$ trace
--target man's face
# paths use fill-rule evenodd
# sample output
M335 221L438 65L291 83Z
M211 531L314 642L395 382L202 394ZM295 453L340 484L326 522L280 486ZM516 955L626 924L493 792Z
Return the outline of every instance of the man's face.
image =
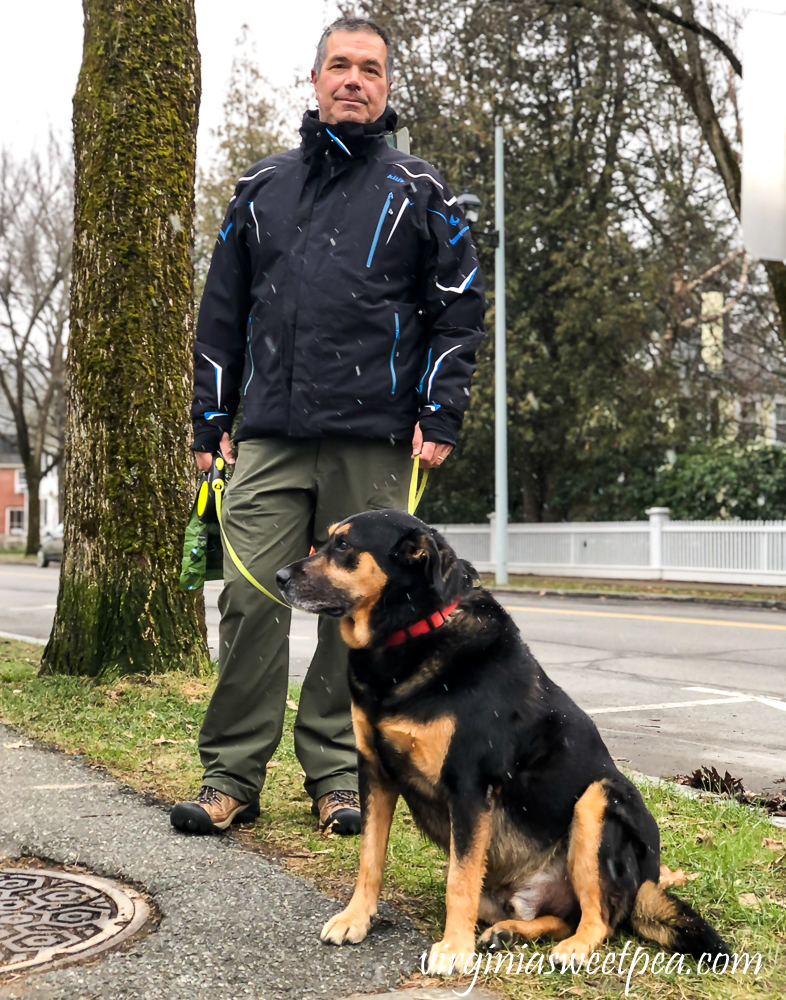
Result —
M352 121L364 123L376 121L384 111L390 89L386 73L387 50L384 41L374 32L359 30L355 31L336 31L328 37L326 56L318 75L312 68L311 75L319 111L320 120L329 123Z

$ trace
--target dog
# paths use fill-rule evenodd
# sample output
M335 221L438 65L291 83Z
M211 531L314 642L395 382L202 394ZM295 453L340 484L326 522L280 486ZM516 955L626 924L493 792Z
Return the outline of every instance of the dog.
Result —
M404 512L386 510L361 513L332 526L326 544L315 553L278 571L277 582L287 602L300 609L336 617L348 647L353 726L357 745L362 822L359 873L351 903L322 928L321 940L332 944L358 943L366 937L376 912L390 827L399 794L404 798L420 831L449 855L444 935L429 952L429 974L447 973L474 954L476 921L488 924L477 945L494 950L520 939L552 938L554 960L585 959L621 925L662 946L697 957L731 954L718 933L688 904L659 887L660 833L637 788L617 769L592 720L543 671L523 641L514 621L488 592L475 586L476 573L432 527Z

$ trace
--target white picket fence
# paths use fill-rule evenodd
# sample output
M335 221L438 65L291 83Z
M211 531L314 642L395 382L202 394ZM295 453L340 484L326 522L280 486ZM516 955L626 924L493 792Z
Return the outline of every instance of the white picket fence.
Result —
M786 586L786 521L671 521L667 507L648 510L649 521L534 524L510 524L508 528L509 572L514 573L532 573L541 575L779 585ZM493 571L495 567L493 516L490 524L456 524L436 525L461 557L468 559L480 571Z

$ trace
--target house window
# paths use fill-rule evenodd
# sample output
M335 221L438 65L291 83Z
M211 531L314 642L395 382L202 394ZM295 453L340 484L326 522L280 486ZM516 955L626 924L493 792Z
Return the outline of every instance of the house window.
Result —
M16 494L21 494L27 491L26 475L24 469L17 469L15 472L15 485L14 490Z
M782 443L786 443L786 403L780 402L775 404L775 441Z
M12 536L23 536L25 533L25 525L24 508L7 508L8 514L8 534Z

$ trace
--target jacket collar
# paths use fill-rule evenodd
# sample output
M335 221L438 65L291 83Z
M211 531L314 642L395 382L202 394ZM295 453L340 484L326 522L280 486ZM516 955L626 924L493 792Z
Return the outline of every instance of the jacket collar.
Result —
M319 120L317 111L312 110L306 111L300 131L302 138L301 148L305 159L310 160L321 154L326 153L341 160L360 159L366 158L384 141L385 133L394 131L397 121L397 113L388 105L380 118L371 123L343 122L329 124Z

